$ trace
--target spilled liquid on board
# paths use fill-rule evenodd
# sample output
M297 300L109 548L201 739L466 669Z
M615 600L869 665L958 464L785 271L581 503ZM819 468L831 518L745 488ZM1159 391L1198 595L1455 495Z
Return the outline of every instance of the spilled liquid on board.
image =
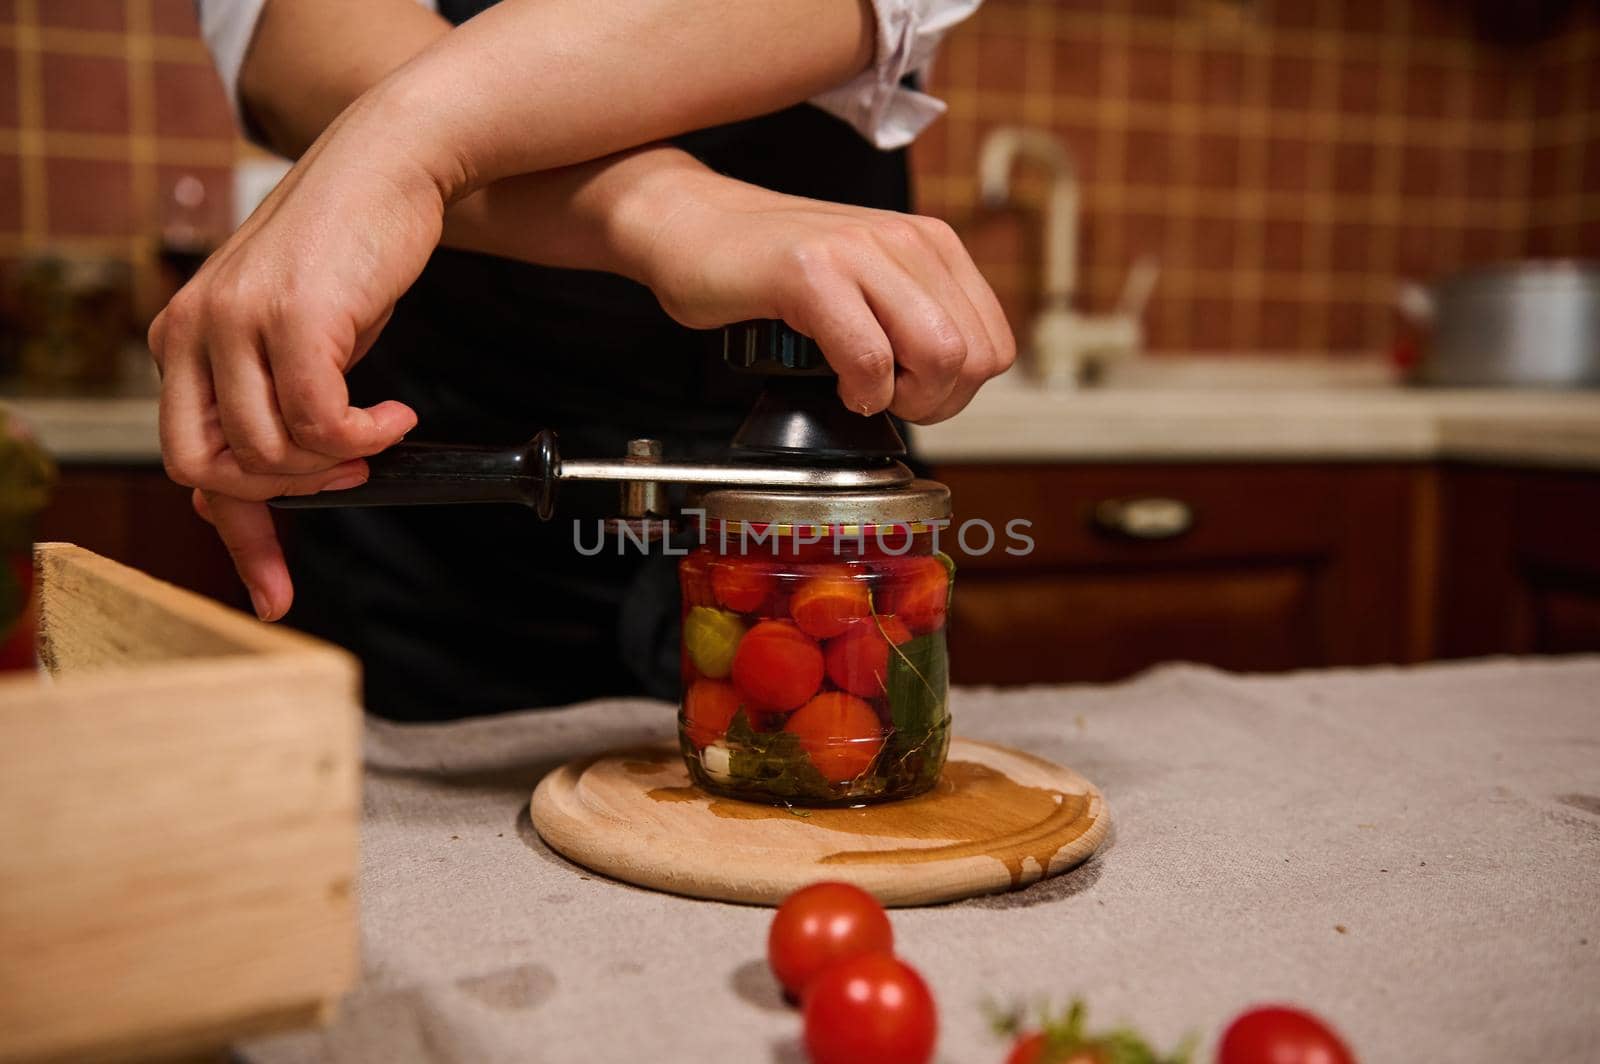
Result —
M995 768L971 761L950 760L934 789L924 795L902 801L851 809L809 809L802 819L786 808L715 798L692 786L660 787L647 792L657 802L708 801L708 810L719 818L742 820L777 820L864 837L930 840L931 846L838 851L820 858L823 864L884 863L916 863L979 856L995 857L1007 868L1014 886L1022 883L1030 857L1036 864L1034 878L1047 872L1052 858L1066 845L1086 833L1096 822L1088 814L1088 796L1020 784Z

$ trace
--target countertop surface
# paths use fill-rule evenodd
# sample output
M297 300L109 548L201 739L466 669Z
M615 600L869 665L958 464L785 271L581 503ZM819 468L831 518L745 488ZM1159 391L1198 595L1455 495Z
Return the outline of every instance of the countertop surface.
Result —
M946 463L1024 461L1411 461L1449 459L1525 465L1600 469L1600 392L1476 391L1419 390L1390 386L1306 388L1192 387L1136 387L1070 392L1043 391L1006 378L987 386L963 414L942 424L913 430L914 445L929 461ZM159 462L157 407L154 399L114 399L0 399L31 423L47 447L64 462Z
M1114 822L1112 842L1085 866L1017 893L891 914L900 951L924 973L940 1002L944 1064L1003 1060L978 1010L982 999L1087 998L1092 1023L1133 1022L1164 1048L1189 1031L1203 1038L1202 1062L1228 1018L1253 1002L1303 1002L1341 1028L1362 1062L1600 1060L1600 657L1241 677L1192 666L1169 666L1119 686L953 691L952 706L959 732L1021 747L1072 766L1103 787ZM553 856L528 825L527 798L541 774L573 756L671 735L672 707L646 701L612 701L427 727L368 723L360 904L365 976L330 1028L245 1044L243 1058L259 1062L410 1060L492 1062L695 1061L799 1063L799 1016L783 1005L762 961L770 910L678 898L611 882Z

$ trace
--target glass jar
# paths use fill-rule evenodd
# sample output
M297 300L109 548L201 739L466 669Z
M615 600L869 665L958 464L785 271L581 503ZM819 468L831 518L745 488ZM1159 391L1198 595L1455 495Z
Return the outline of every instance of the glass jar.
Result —
M948 673L945 629L954 564L936 549L936 528L949 518L949 491L934 482L918 481L908 487L877 493L810 495L786 492L714 491L704 496L701 544L679 563L683 603L683 681L679 717L680 747L694 782L710 792L738 799L799 806L847 806L909 797L932 788L942 770L949 742Z

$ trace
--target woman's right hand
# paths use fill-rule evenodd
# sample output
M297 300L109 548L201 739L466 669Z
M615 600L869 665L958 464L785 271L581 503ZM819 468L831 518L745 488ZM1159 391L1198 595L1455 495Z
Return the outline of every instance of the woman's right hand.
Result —
M949 418L964 408L984 382L1008 370L1016 357L1016 343L997 299L952 228L936 219L787 196L739 182L690 164L676 171L661 168L638 183L616 208L619 251L630 274L650 287L669 315L690 328L711 328L749 319L778 318L815 340L839 378L838 394L847 407L865 415L887 410L911 422L928 424Z

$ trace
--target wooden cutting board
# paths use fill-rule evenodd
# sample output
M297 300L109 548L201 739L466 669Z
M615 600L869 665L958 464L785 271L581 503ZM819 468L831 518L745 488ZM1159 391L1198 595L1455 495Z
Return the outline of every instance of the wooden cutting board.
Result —
M621 881L693 897L773 905L802 885L825 879L854 882L891 906L921 905L1016 889L1071 868L1090 856L1106 837L1110 821L1102 796L1091 783L1067 768L1006 747L957 738L938 786L924 797L854 809L796 810L717 798L692 786L675 746L666 745L615 752L571 762L543 778L532 795L532 823L551 847L579 864Z

